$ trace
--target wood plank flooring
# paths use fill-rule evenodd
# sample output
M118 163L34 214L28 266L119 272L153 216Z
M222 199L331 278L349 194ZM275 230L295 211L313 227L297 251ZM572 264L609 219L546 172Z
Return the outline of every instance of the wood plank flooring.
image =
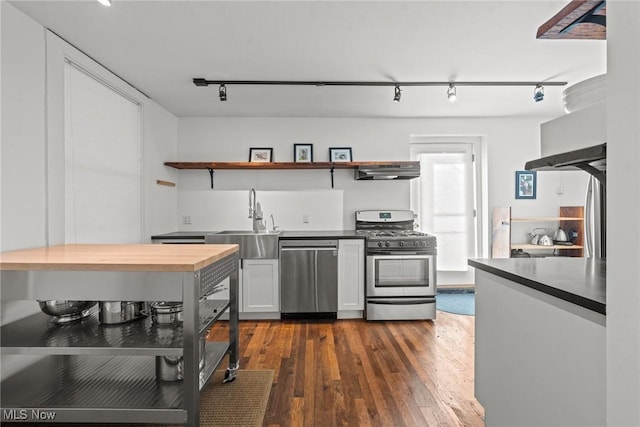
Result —
M474 317L457 315L438 311L436 321L367 322L363 320L311 321L240 321L240 366L244 369L271 369L275 371L273 386L264 421L266 427L313 426L424 426L469 427L484 426L482 408L475 399L473 385ZM229 331L223 321L210 332L209 340L225 340Z

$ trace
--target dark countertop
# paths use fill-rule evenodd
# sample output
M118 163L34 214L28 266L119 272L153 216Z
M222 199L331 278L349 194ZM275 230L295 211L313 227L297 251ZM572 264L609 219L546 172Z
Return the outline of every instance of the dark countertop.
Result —
M606 259L594 258L549 257L545 258L477 259L469 259L468 264L473 267L575 304L602 314L606 314Z
M327 231L282 231L279 237L281 239L306 239L310 238L329 239L333 238L346 239L364 238L364 236L356 234L355 230L329 230ZM206 235L218 233L220 231L178 231L169 233L151 236L151 240L162 239L204 239Z
M164 234L156 235L151 235L151 240L158 239L204 239L206 235L216 233L216 231L175 231L177 232L172 232Z
M345 239L354 239L358 238L362 239L365 236L356 234L355 230L330 230L326 231L283 231L280 235L280 239L307 239L311 238L318 239L330 239L334 238Z

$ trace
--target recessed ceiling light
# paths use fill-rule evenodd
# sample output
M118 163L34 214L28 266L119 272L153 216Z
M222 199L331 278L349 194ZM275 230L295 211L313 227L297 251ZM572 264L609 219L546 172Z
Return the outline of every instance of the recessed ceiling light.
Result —
M111 0L97 0L99 3L105 6L111 6L112 3Z

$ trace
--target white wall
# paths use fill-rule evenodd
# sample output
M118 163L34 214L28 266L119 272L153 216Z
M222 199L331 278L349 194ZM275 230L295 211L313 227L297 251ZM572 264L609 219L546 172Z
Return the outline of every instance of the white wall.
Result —
M608 199L607 320L607 426L640 426L640 330L640 233L640 169L638 165L640 161L640 2L611 1L607 3L607 50L608 54L607 91L608 166L607 179Z
M328 161L328 147L353 147L353 161L405 160L409 158L410 135L472 135L485 137L486 143L485 163L487 167L488 195L485 205L490 213L492 206L512 206L514 214L527 215L557 216L558 205L583 205L587 176L584 172L538 172L538 200L515 200L515 170L523 170L525 161L540 157L539 125L544 119L479 118L469 119L380 119L340 118L180 118L178 127L179 141L177 161L247 161L250 147L274 147L274 161L293 161L293 143L313 143L315 161ZM215 189L211 190L208 170L181 170L179 174L179 192L190 191L248 190L253 187L258 191L275 190L292 192L289 205L296 206L296 193L305 190L331 189L329 171L321 170L290 171L282 170L241 171L221 170L214 173ZM345 229L353 229L354 211L362 209L409 209L409 181L355 181L351 170L335 171L335 188L344 191L343 225ZM180 212L197 212L198 205L180 202ZM283 230L300 229L298 223L281 223ZM206 224L194 222L190 229L202 229ZM217 228L229 228L225 223ZM560 187L563 194L556 194Z
M0 1L1 79L1 136L0 147L1 159L0 250L8 251L60 243L56 237L64 234L64 221L51 221L51 214L64 219L64 192L51 192L51 188L64 188L64 183L49 177L51 165L47 154L65 144L51 136L64 127L63 116L52 117L51 110L64 111L63 104L48 109L46 93L63 86L62 79L51 80L47 74L45 44L46 32L44 28L5 1ZM143 220L146 235L175 227L177 220L177 187L160 187L155 184L156 179L177 180L176 171L163 165L164 161L173 160L177 154L177 118L140 94L144 112L144 161L143 180L145 199ZM35 301L2 301L0 308L0 324L40 311ZM3 377L29 362L30 358L3 356L2 370ZM67 44L64 49L73 50ZM54 101L49 97L49 104Z
M2 200L0 250L19 249L40 246L45 243L45 201L45 110L44 106L45 56L43 39L44 33L42 27L5 2L0 2L2 9L1 24L2 82L2 138L1 142L2 156Z
M176 117L159 106L155 102L147 101L144 108L143 163L143 187L144 201L143 205L144 225L144 235L149 243L151 235L163 233L169 230L174 230L177 222L177 186L172 187L157 184L157 179L178 184L178 171L172 168L164 166L164 162L177 158L177 132L178 122Z

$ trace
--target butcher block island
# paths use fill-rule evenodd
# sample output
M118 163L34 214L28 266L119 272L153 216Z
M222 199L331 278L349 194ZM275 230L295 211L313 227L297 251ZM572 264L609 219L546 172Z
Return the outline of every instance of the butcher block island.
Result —
M101 310L104 302L137 302L147 307L169 302L183 309L171 322L160 321L161 315L146 316L122 323L105 324L96 304L85 317L62 322L45 313L39 313L2 325L0 331L2 358L15 357L32 358L35 362L19 372L2 372L1 395L2 421L24 422L45 421L64 424L86 422L137 423L199 425L199 393L225 356L230 355L224 381L234 380L238 367L238 245L169 245L135 244L127 245L73 244L0 253L0 298L4 301L79 301L98 302ZM224 342L205 342L206 334L223 313L229 310L229 340ZM168 379L160 375L160 362L176 361L179 373L175 378Z

